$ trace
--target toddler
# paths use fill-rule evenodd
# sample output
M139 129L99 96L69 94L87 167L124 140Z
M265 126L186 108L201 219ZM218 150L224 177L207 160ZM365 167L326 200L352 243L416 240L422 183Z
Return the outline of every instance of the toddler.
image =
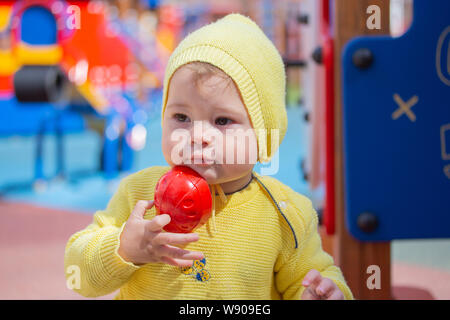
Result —
M120 289L115 299L354 299L339 268L334 265L332 257L322 250L317 215L309 199L297 193L274 178L257 174L253 170L256 161L268 162L275 154L287 130L287 117L285 109L285 72L283 62L276 48L253 21L239 14L231 14L215 22L203 27L187 36L178 46L171 56L165 73L162 113L162 151L169 166L146 168L123 179L106 209L95 213L92 224L72 236L67 243L65 255L65 266L79 266L81 283L75 291L86 297L105 295ZM175 165L184 165L198 172L209 184L213 200L212 217L192 234L176 234L163 231L163 227L170 222L170 215L156 215L152 200L157 180Z

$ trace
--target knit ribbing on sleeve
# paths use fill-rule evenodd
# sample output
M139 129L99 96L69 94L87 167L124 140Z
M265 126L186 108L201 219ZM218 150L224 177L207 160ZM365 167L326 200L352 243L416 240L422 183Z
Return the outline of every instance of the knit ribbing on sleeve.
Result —
M106 235L102 240L100 248L100 255L101 261L104 266L109 274L120 279L128 279L134 271L136 271L139 267L130 262L125 261L118 253L118 249L120 246L120 236L123 229L126 223L124 223L121 228L116 228Z
M93 223L88 226L83 230L76 233L70 238L66 246L65 255L65 271L71 266L77 266L80 271L80 286L74 286L73 290L86 297L94 297L108 294L116 290L122 286L139 267L127 262L120 257L117 252L120 242L120 235L131 211L128 200L127 189L127 179L124 179L120 184L118 189L108 204L106 210L97 211L94 216ZM72 274L66 274L68 278Z
M299 245L297 249L292 249L292 246L288 247L280 258L276 280L278 290L282 293L283 299L301 299L305 287L301 285L303 279L310 270L314 269L320 272L323 277L329 278L337 285L344 295L346 299L353 299L353 296L345 281L340 269L335 265L332 257L322 249L321 239L318 230L318 216L312 205L311 201L305 197L293 192L292 190L287 190L289 197L289 205L298 213L295 215L290 215L290 220L299 236Z

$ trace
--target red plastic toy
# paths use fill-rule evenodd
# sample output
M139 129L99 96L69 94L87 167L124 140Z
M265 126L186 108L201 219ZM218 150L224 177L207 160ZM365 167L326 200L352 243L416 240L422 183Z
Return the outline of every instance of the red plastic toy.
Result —
M209 219L212 209L212 201L211 192L205 179L196 172L188 167L182 166L177 166L161 177L156 186L154 200L155 208L157 214L169 214L171 217L171 222L164 227L164 231L178 233L188 233L201 226Z

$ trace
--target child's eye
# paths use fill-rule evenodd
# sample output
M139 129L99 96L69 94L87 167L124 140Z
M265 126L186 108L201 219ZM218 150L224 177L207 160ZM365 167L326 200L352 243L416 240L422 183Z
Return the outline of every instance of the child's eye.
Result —
M181 122L185 122L189 119L186 115L177 113L177 114L174 115L174 116L176 119L177 120Z
M218 125L222 126L232 123L232 120L224 117L221 117L217 118L215 122L217 126Z

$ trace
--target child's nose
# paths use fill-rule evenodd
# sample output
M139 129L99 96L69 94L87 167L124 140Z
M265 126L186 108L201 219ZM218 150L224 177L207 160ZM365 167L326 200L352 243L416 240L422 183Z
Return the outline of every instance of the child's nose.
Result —
M211 137L212 131L210 130L213 130L210 125L206 123L198 122L199 123L195 123L193 130L191 132L191 144L194 145L200 145L204 147L208 146L211 142Z
M203 139L193 139L192 141L192 145L200 145L203 147L201 148L207 147L209 143Z
M203 147L201 148L206 147L208 146L210 142L208 138L203 134L200 135L196 134L198 135L193 135L191 140L191 144L193 145L197 145L197 146L201 145Z

